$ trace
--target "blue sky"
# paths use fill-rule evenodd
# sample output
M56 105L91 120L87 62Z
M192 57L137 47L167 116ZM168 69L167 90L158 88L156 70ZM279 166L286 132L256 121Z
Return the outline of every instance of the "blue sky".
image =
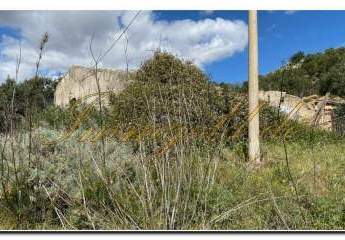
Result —
M163 35L163 47L177 55L195 60L215 81L220 82L240 83L247 79L247 41L246 37L247 11L154 11L141 14L128 36L130 43L129 47L130 63L131 67L136 68L146 58L145 54L160 44ZM20 39L25 59L22 66L23 78L27 77L32 73L40 34L46 31L51 32L51 37L42 66L46 73L53 75L57 72L63 72L72 64L87 65L91 63L86 48L89 36L96 33L96 45L105 45L109 43L109 35L120 32L122 25L131 19L133 12L122 13L116 12L117 17L113 18L113 12L83 13L64 13L63 18L61 13L33 12L23 13L1 11L0 16L0 76L13 73L14 62ZM259 11L258 19L259 27L259 65L260 75L276 69L293 54L298 51L303 51L307 53L322 51L328 48L345 46L345 29L342 25L345 21L345 11ZM120 42L105 62L104 67L124 68L123 46L124 42ZM120 22L116 23L116 18L121 18ZM221 26L225 26L224 35Z
M259 11L258 17L259 39L259 55L260 73L264 74L280 67L283 61L286 61L290 56L298 51L303 51L307 53L312 53L324 50L328 48L333 48L345 46L345 29L343 25L345 22L345 11L297 11L293 12L281 11ZM207 65L206 69L216 81L235 82L241 82L247 78L247 47L245 51L236 54L231 57ZM211 18L215 18L220 17L226 19L241 19L247 23L247 11L216 11L206 16L197 12L187 11L183 12L160 12L159 18L173 20L186 18L199 19L206 17Z

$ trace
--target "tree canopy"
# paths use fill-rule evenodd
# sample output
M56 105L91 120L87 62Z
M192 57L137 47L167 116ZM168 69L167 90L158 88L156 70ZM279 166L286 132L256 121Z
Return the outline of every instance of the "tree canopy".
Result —
M300 96L301 97L315 94L324 95L327 91L334 95L345 97L345 48L341 48L330 48L321 53L310 54L306 54L300 51L290 57L289 62L279 69L260 77L260 88L263 90L282 90L294 95Z

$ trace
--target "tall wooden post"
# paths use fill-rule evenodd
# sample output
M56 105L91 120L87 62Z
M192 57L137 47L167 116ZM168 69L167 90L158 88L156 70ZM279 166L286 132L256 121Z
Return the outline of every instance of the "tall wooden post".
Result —
M249 81L248 85L249 89L249 115L248 122L249 120L248 134L249 138L248 149L248 154L250 162L260 163L260 156L259 133L259 120L258 81L258 41L257 18L257 10L249 10L248 15L248 19L249 51Z

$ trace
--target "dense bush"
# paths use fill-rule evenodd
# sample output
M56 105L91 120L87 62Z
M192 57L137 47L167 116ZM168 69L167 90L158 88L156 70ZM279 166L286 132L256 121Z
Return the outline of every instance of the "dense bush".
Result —
M157 51L153 57L145 62L137 72L135 77L137 81L148 83L179 84L198 84L207 82L208 78L200 69L190 62L186 61L185 62L169 53Z
M32 116L40 112L49 106L53 104L54 98L54 93L57 82L51 79L38 77L16 83L13 79L8 78L5 83L0 86L0 132L4 131L8 128L9 122L12 116L15 124L20 124L22 119L25 117L28 119L30 114ZM13 111L13 115L11 114L12 110L11 108L12 98L14 107ZM13 98L13 91L15 93Z
M241 120L245 118L246 114L246 97L242 95L233 93L225 87L222 88L210 82L205 74L195 66L190 63L182 61L167 53L156 52L153 58L144 63L137 73L133 83L121 93L111 98L111 113L112 125L124 130L135 129L143 130L149 128L155 128L159 131L161 131L159 135L164 138L181 131L188 139L192 137L195 139L212 141L219 138L223 134L228 137L235 132L238 127L242 124Z

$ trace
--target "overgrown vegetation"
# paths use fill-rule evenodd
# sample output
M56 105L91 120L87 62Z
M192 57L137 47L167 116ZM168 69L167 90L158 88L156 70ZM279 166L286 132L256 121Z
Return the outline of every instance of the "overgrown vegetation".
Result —
M71 139L56 147L50 152L37 145L33 159L41 164L39 169L28 168L28 158L25 154L27 141L23 135L17 135L15 157L22 160L18 182L4 182L7 197L1 200L1 227L7 229L163 229L344 229L344 183L343 173L345 156L343 142L316 143L312 149L309 144L289 143L287 147L290 160L290 167L298 188L298 200L288 175L282 144L263 144L264 164L260 169L252 171L236 151L225 148L218 152L193 146L175 146L169 150L175 154L151 158L141 149L138 154L133 153L130 146L112 141L107 143L107 163L111 179L106 179L101 169L100 144L80 143L75 139ZM41 129L35 133L35 139L42 135L52 137L60 133L51 130ZM316 176L313 171L313 161L317 163ZM5 149L5 156L11 156L10 149ZM10 163L9 171L12 176L15 172Z
M0 229L191 229L344 229L345 216L344 211L344 143L341 138L287 119L276 110L263 105L260 111L261 119L262 156L263 164L255 170L246 158L246 141L248 113L246 96L224 84L220 85L211 82L203 72L192 64L181 60L168 53L158 52L137 71L131 85L118 95L111 96L110 106L100 115L96 107L73 100L65 110L51 105L54 82L38 78L18 84L16 97L17 109L23 104L23 112L16 110L15 116L21 119L13 132L8 131L8 124L4 125L0 138ZM37 119L31 128L27 128L27 106L20 96L32 96L31 106ZM10 101L12 95L10 80L0 88L3 99ZM21 91L21 84L32 84L32 88L24 87ZM6 116L6 104L0 111ZM101 135L106 136L104 143L99 140ZM12 118L4 117L4 123Z
M301 97L307 97L311 95L325 96L328 92L332 97L341 98L345 98L345 48L341 47L342 48L331 48L319 53L309 54L300 51L291 56L287 63L276 71L260 76L260 81L259 85L261 90L269 91L267 90L283 91L289 94ZM340 135L344 135L345 131L344 127L345 121L344 103L337 105L334 114L334 122L335 132ZM239 92L247 92L247 82L244 82Z
M185 135L184 139L192 138L201 141L205 144L218 143L216 140L222 139L228 146L240 142L245 142L247 137L247 128L248 106L246 94L241 94L224 84L220 85L210 82L204 73L189 62L184 62L170 54L166 53L156 52L152 59L144 63L137 73L133 83L121 93L112 97L110 125L120 129L147 129L153 126L160 132L160 136L170 138L176 134L176 130L181 130ZM262 134L263 140L275 139L281 131L288 140L300 138L312 131L311 127L287 119L282 114L280 121L277 121L278 111L262 103L260 111ZM136 133L131 136L136 139Z

